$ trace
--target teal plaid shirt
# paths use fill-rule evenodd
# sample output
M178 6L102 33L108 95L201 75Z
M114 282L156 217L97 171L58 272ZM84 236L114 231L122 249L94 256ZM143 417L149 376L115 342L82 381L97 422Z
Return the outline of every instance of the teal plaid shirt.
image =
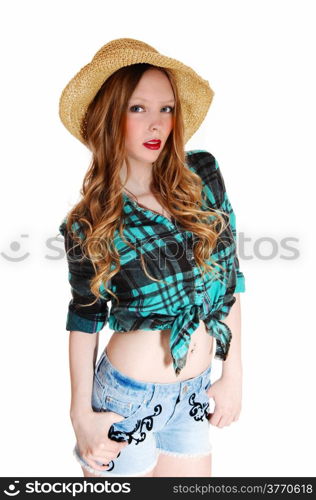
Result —
M72 239L66 229L66 217L58 229L64 237L69 272L68 276L72 295L68 308L66 330L71 331L77 330L92 334L101 330L107 322L112 330L126 332L139 329L147 330L170 329L170 347L175 373L179 374L186 362L191 335L198 328L200 319L204 321L207 333L216 338L216 347L215 358L226 360L232 335L230 328L222 321L228 314L236 299L233 294L245 291L245 278L239 267L236 244L236 219L226 191L224 181L217 161L211 153L201 150L186 151L186 166L199 175L203 181L202 197L209 208L223 210L229 218L229 224L212 253L212 259L221 264L224 270L216 266L220 280L212 273L207 273L203 277L194 259L193 248L195 236L192 232L186 230L174 219L170 220L162 215L140 206L123 192L125 221L124 237L136 246L136 251L127 245L116 230L114 242L119 251L120 257L121 269L106 286L119 297L119 304L101 285L100 290L102 296L94 305L82 308L79 304L87 304L95 299L90 290L89 284L94 272L92 262L81 253L80 246L75 247ZM141 252L148 274L164 282L153 281L144 273L139 256ZM75 223L72 228L83 238L79 225Z

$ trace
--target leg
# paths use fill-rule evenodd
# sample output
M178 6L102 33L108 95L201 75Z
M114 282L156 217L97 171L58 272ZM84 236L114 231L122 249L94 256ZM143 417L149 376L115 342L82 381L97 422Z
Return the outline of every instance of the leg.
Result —
M157 464L153 472L153 477L211 477L212 454L204 455L197 457L176 456L170 454L160 453Z
M83 467L82 468L84 476L85 477L98 477L100 480L100 476L95 475ZM140 477L153 477L154 468L153 470L146 474L142 476L137 476ZM110 475L109 477L111 477Z

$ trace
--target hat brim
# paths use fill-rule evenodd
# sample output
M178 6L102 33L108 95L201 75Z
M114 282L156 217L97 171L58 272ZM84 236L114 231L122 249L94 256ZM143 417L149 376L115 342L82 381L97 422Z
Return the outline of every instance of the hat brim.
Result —
M146 63L171 69L174 75L181 103L184 123L184 144L188 141L201 125L207 113L212 101L214 93L208 82L199 76L193 69L177 60L163 55L159 53L146 50L136 50L117 49L106 54L99 51L89 63L83 67L70 81L62 92L59 103L59 115L62 122L72 135L86 145L81 133L82 122L88 107L102 85L114 72L123 67L138 63Z

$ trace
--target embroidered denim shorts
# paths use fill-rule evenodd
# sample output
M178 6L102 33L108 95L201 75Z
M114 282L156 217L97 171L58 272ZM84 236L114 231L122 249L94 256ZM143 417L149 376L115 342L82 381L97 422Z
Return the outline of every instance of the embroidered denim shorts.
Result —
M155 467L160 453L164 453L179 457L183 456L190 457L205 455L212 453L212 446L210 442L210 425L208 419L209 398L206 391L211 385L210 377L211 371L211 365L198 376L182 381L171 383L154 383L139 381L123 374L112 365L104 350L95 368L92 396L92 407L94 411L113 411L126 418L114 424L109 428L108 437L116 441L128 441L128 446L122 449L116 458L110 461L108 469L103 471L95 470L80 456L77 443L73 451L74 455L82 466L94 474L100 476L140 476L145 474Z

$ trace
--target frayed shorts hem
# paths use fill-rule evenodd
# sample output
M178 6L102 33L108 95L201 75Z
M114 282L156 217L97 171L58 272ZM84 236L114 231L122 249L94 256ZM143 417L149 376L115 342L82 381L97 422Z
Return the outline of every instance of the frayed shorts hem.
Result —
M120 477L135 477L144 475L154 469L157 464L158 460L158 453L155 462L149 467L148 467L144 470L135 474L131 473L127 474L119 474L111 473L111 471L99 471L95 469L94 469L83 460L77 453L75 447L73 450L73 454L82 467L83 467L87 470L95 475L103 477L105 476Z
M176 452L172 452L168 450L160 449L162 448L157 448L157 451L160 453L165 454L171 456L182 458L198 458L204 456L208 456L206 455L212 454L212 448L205 452L192 454L180 453Z

